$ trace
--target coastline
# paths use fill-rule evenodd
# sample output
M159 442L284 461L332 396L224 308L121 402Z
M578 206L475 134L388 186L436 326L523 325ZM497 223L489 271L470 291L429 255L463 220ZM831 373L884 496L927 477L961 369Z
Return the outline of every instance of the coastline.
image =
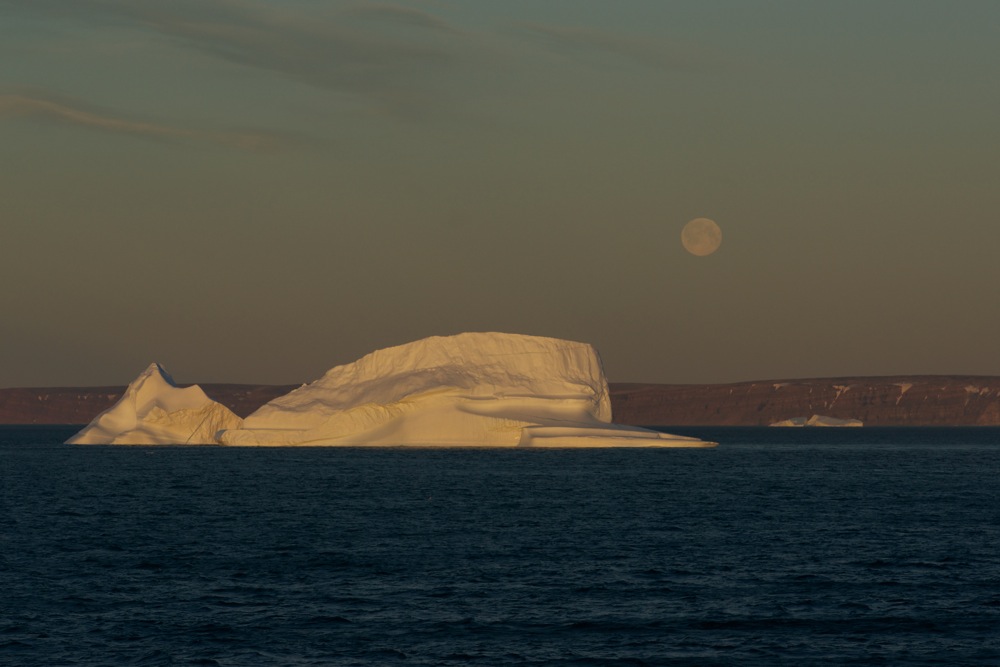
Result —
M1000 426L1000 377L956 375L826 378L758 381L723 384L702 384L609 383L614 422L629 425L716 426L766 426L780 420L816 414L842 419L858 419L868 426ZM8 388L0 390L0 424L84 424L119 400L125 386ZM243 417L267 402L287 393L299 385L199 383L207 395Z

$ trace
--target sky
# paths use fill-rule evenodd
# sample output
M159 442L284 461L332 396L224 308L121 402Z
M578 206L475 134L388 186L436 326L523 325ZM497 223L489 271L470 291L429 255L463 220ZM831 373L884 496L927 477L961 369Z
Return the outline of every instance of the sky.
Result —
M438 0L382 2L315 0L0 0L0 387L125 384L157 360L180 382L303 383L378 348L461 331L505 331L587 341L599 349L611 382L710 383L763 379L905 374L1000 374L1000 122L1000 4L994 0L676 0ZM713 218L724 233L720 250L702 258L684 252L679 235L686 221Z

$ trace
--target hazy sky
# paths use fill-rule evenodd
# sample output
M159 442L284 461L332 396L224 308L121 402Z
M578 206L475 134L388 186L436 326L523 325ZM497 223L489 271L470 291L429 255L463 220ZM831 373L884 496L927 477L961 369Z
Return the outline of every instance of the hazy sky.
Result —
M302 382L377 348L438 334L489 329L590 341L600 349L611 381L716 382L787 377L935 373L1000 374L1000 3L995 0L720 1L558 0L355 2L315 0L0 0L0 386L124 384L157 359L181 382ZM716 220L725 234L721 250L707 257L687 255L679 242L682 225L701 215Z

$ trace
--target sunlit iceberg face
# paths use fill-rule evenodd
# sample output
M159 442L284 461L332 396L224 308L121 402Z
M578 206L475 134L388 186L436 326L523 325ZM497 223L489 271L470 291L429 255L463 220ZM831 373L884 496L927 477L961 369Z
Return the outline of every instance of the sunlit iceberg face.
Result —
M219 431L238 427L242 420L223 405L209 399L198 385L180 389L161 365L153 363L129 385L122 397L116 404L96 417L90 424L69 440L68 444L215 444Z
M335 367L319 379L266 404L243 420L207 397L199 387L178 388L162 367L154 363L129 386L121 400L68 442L75 444L215 444L250 446L293 446L632 447L694 447L714 444L644 429L612 424L608 387L597 351L588 344L549 338L497 333L467 333L446 337L434 337L371 353L353 363Z
M597 351L590 345L566 340L501 333L466 333L447 337L434 337L371 353L356 362L331 369L323 377L269 403L248 417L242 427L221 433L220 442L231 445L454 446L541 446L564 447L653 446L703 446L711 444L637 428L613 425L607 383Z

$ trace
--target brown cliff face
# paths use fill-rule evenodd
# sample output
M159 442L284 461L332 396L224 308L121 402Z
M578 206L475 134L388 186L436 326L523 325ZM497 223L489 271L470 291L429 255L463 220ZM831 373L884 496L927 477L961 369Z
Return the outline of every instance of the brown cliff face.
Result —
M0 424L87 424L98 414L115 404L123 396L126 386L111 387L77 387L0 389ZM221 403L243 418L265 403L294 389L299 385L251 385L229 384L202 384L202 388L208 396Z
M818 414L843 419L859 419L867 426L993 426L1000 425L1000 376L899 376L773 381L710 385L610 384L614 422L637 425L713 425L764 426L781 420ZM120 398L126 387L0 389L0 424L86 424ZM243 418L263 404L294 389L298 385L201 384L204 392Z
M947 426L1000 425L1000 376L900 376L791 380L712 385L615 384L611 389L614 418L621 423L655 425L724 425L765 426L778 421L817 414L842 419L859 419L867 426Z

